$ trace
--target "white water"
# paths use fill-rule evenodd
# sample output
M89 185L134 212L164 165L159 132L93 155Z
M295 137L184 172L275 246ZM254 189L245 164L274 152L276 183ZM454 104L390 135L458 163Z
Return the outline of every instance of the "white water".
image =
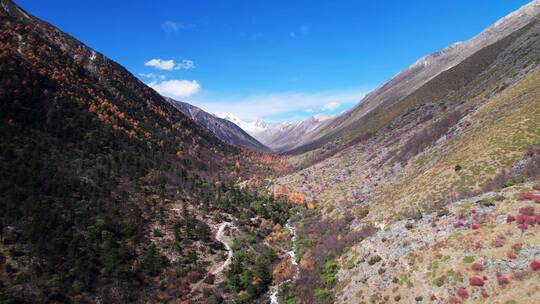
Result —
M284 227L289 230L291 237L292 249L286 253L291 257L291 262L295 269L295 273L293 278L285 281L280 284L276 284L270 287L270 304L279 304L278 295L281 284L287 283L292 281L296 279L299 273L298 268L298 264L296 260L296 228L287 222Z
M293 265L297 266L298 264L296 260L296 227L293 226L289 224L289 222L288 222L285 224L285 228L288 229L291 235L292 249L291 251L288 251L289 256L291 257L292 265ZM295 276L299 273L297 272Z

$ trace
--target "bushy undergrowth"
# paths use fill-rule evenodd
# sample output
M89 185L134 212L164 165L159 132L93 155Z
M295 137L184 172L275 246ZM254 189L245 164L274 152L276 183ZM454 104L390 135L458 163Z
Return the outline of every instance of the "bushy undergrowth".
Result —
M347 216L337 219L321 219L317 216L313 216L304 220L298 229L299 233L299 243L303 240L312 240L305 247L301 262L302 269L295 284L295 294L297 303L332 303L333 299L333 294L332 290L336 282L335 276L339 268L336 260L343 252L347 247L352 245L371 235L376 231L374 227L369 225L364 227L359 231L350 231L349 224L353 217Z

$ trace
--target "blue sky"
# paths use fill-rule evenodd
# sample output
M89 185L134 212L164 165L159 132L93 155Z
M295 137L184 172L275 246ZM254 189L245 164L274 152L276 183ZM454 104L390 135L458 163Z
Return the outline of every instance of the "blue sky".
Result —
M401 1L279 1L246 0L242 1L131 1L17 0L18 4L31 13L51 23L124 66L135 75L161 92L181 100L195 104L210 112L230 112L245 120L263 119L276 121L301 119L318 113L337 114L353 106L369 91L421 57L455 42L468 39L500 18L529 2L524 0L464 0L442 1L421 0Z

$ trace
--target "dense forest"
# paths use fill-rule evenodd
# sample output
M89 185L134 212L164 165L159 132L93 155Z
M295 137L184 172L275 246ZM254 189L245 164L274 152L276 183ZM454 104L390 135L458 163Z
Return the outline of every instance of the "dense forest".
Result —
M268 174L267 163L274 163L274 158L225 144L189 119L121 67L44 22L29 17L13 4L9 3L0 12L1 25L0 46L0 169L2 176L0 183L0 232L2 240L0 247L0 303L71 302L141 302L154 299L160 292L170 293L164 297L184 298L190 295L193 278L205 275L209 265L200 255L210 256L224 249L213 237L209 225L227 217L239 219L234 223L242 230L258 225L249 220L254 217L281 224L288 218L288 205L284 199L276 199L234 185L239 179ZM165 232L155 227L165 227L172 236L165 245L160 240ZM264 249L257 260L271 261L270 249ZM265 279L257 295L268 285L268 268ZM263 238L265 232L257 230L253 238ZM255 159L267 161L264 167L256 165ZM173 259L163 252L173 252ZM172 210L180 205L180 212Z

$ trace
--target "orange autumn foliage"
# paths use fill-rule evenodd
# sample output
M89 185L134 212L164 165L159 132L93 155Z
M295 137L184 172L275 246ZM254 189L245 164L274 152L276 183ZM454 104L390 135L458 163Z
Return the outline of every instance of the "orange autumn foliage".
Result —
M302 204L305 202L305 198L304 195L298 192L289 192L288 194L288 198L289 202L297 204Z

